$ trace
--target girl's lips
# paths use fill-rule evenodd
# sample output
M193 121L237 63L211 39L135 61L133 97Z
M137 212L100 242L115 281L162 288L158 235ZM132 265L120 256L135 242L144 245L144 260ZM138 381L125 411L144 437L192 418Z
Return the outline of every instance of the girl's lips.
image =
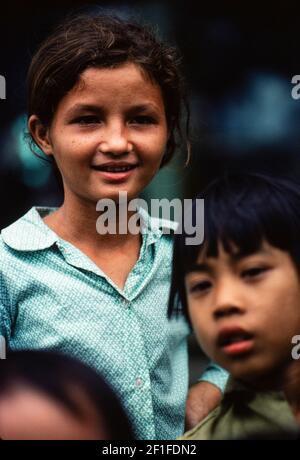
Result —
M119 182L126 181L133 173L137 166L135 164L132 168L126 171L120 171L116 170L116 172L103 170L102 169L94 168L93 169L104 179L111 182Z

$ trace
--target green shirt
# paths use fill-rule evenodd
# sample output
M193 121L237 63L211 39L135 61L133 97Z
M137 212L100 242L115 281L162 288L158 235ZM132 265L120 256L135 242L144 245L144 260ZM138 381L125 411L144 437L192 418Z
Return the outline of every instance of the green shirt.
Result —
M1 232L0 247L0 335L5 336L10 349L49 349L75 356L100 372L117 392L132 421L137 437L143 439L173 439L183 433L185 402L188 386L187 336L190 330L183 318L169 322L166 315L170 283L173 236L165 232L174 227L174 223L151 218L146 212L141 215L145 231L138 260L128 277L122 290L87 256L71 244L61 239L41 219L53 210L48 208L32 208L26 215ZM213 366L202 378L224 388L227 376L220 368Z
M256 392L231 378L229 381L221 404L193 429L187 432L179 439L186 440L219 440L254 439L290 439L299 437L299 428L288 403L285 398L283 393L279 392Z

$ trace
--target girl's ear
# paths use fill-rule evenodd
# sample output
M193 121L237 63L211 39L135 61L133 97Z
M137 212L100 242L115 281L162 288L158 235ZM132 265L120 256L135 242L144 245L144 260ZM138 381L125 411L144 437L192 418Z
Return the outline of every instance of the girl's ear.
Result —
M36 115L31 115L28 121L28 129L37 144L44 153L49 156L53 154L52 144L51 141L49 134L49 128L43 125L39 119Z

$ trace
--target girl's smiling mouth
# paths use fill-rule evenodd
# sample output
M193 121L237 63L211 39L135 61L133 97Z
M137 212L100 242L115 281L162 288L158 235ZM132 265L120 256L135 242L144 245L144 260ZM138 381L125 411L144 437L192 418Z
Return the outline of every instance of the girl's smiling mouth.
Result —
M116 162L110 162L108 163L100 164L96 165L92 165L91 168L100 173L102 177L110 181L123 181L127 179L131 176L133 171L138 167L138 163L132 164L134 163Z

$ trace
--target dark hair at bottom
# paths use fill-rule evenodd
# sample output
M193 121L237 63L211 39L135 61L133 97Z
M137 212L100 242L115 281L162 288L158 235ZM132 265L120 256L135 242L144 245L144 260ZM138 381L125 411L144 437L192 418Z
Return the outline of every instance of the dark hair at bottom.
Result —
M79 389L88 399L93 406L98 416L100 426L103 421L111 440L133 440L134 438L127 416L118 399L111 388L97 372L76 359L69 356L50 351L24 350L20 351L8 351L6 360L0 361L0 397L16 385L21 384L26 384L44 393L51 398L62 404L77 418L85 418L82 408L70 390L74 387Z
M226 173L225 175L211 183L203 193L199 194L196 198L204 200L204 243L198 246L186 245L186 238L192 235L186 235L183 224L181 233L175 235L172 276L168 312L169 319L172 315L177 316L182 313L189 320L184 280L185 276L192 268L200 254L204 251L207 256L218 257L218 245L221 243L227 253L245 256L256 252L264 241L281 250L288 252L298 271L300 272L300 183L293 179L253 173ZM193 205L189 211L184 217L194 224L196 220L196 200L193 200Z

